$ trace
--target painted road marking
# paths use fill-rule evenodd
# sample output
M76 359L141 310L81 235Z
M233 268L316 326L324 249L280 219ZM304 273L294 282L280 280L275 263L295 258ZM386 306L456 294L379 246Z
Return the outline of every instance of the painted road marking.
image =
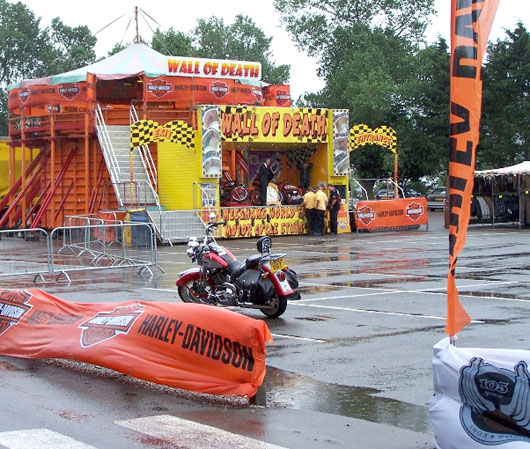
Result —
M0 432L0 444L10 449L33 449L37 448L42 449L95 449L94 446L87 445L69 437L44 428L32 429L13 431Z
M255 449L286 449L286 448L229 432L213 427L191 421L168 415L155 416L119 421L114 423L145 434L165 440L187 449L232 449L236 448Z
M361 309L342 307L311 304L300 304L300 302L292 303L293 306L318 308L332 310L337 310L373 314L389 315L400 316L404 316L408 317L428 319L445 321L446 317L410 313L381 311L375 310ZM472 320L471 323L480 324L484 323L484 321L476 320Z
M326 343L327 341L325 340L312 338L295 336L282 334L276 334L272 333L271 335L274 337L289 339L292 339L306 341L321 343Z

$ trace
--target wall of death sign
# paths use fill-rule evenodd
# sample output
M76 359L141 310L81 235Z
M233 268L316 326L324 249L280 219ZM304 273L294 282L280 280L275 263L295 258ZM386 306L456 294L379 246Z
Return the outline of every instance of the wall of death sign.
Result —
M27 358L58 358L71 359L103 366L134 377L174 387L202 393L253 397L262 382L265 374L266 343L272 343L272 338L265 322L217 308L193 304L149 302L103 303L97 304L68 302L37 289L21 290L4 290L0 291L0 355Z

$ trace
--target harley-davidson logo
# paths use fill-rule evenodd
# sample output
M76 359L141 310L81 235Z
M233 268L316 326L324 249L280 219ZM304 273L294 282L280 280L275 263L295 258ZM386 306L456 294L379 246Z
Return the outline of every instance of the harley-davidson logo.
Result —
M28 100L30 96L30 92L28 88L23 88L25 89L21 89L18 94L19 100L24 104Z
M25 291L21 290L0 290L0 336L12 326L17 325L23 317L32 307L28 302L31 299L32 295Z
M168 81L160 79L155 79L147 83L147 91L158 98L160 98L171 92L172 88L170 83Z
M143 307L139 304L128 306L123 306L115 308L112 312L101 312L78 326L82 329L81 340L81 345L85 348L103 342L120 334L127 334L136 320L143 312Z
M287 103L290 102L291 98L289 93L283 90L277 90L276 95L276 103L280 106L282 106Z
M357 210L357 217L364 225L368 226L375 218L375 214L373 210L368 206L362 206L361 208Z
M221 81L215 81L210 84L210 88L209 89L212 94L217 98L220 99L227 95L229 93L229 89L226 83L225 83Z
M78 96L79 92L80 94L80 89L78 85L70 83L66 83L66 84L61 85L58 89L59 94L63 96L65 98L69 100L71 100Z
M469 361L469 364L460 369L459 389L462 405L460 409L460 422L463 428L472 439L484 446L498 446L519 441L524 442L527 446L530 441L530 411L528 405L528 400L530 393L530 376L527 363L521 360L515 364L514 369L502 368L490 363L479 357L475 357Z
M419 204L420 203L414 202L409 204L406 210L406 214L411 220L416 221L424 214L424 207Z

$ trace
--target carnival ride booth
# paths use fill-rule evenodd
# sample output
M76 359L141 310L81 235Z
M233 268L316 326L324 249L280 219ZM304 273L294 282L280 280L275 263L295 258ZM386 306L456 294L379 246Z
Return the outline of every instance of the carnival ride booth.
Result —
M302 200L303 191L300 185L300 167L306 162L310 168L309 181L311 186L332 183L337 185L346 201L346 186L349 164L337 165L334 155L341 142L335 123L339 114L347 120L347 111L316 108L300 108L269 106L230 106L202 105L197 110L198 129L195 144L197 151L193 166L189 171L189 181L198 187L200 194L192 199L194 209L202 209L203 217L207 218L211 210L215 210L225 224L220 231L222 236L227 238L252 237L263 235L284 235L303 234L308 231ZM257 180L260 167L268 158L271 162L267 198L263 201ZM338 227L343 233L350 230L345 200L338 221ZM168 205L170 195L163 202ZM342 145L343 149L347 152L347 145ZM135 133L133 124L130 132Z
M259 63L198 58L185 58L163 55L138 42L106 59L70 72L38 79L24 80L8 87L10 165L15 163L14 148L21 147L23 161L30 157L30 163L23 163L21 176L10 175L9 188L2 207L10 205L1 225L15 226L52 228L63 225L66 217L97 214L100 210L125 210L132 207L153 207L165 209L159 200L159 165L157 144L130 152L129 126L139 118L163 124L178 121L188 126L193 133L197 126L197 104L265 104L261 82L261 67ZM284 104L288 86L267 86L269 104L276 96ZM177 164L184 169L191 150L186 147L180 154L183 164ZM30 213L32 208L39 209L39 214ZM40 151L29 153L29 147Z
M330 183L345 186L349 166L340 143L342 138L333 128L338 116L335 111L324 109L291 109L289 85L269 85L261 80L261 64L252 62L166 56L138 43L106 59L71 72L39 79L25 80L9 86L9 140L10 154L16 146L22 149L22 161L26 161L28 148L39 149L29 164L23 163L21 177L11 176L4 206L9 205L0 225L51 228L62 226L68 218L141 209L146 210L162 241L186 239L193 230L182 218L185 211L202 227L201 212L214 209L224 217L223 204L238 206L246 211L230 212L231 216L248 217L254 224L252 233L222 233L230 236L305 233L303 213L298 205L281 205L277 211L247 203L231 193L227 204L224 190L231 181L253 193L252 178L256 165L268 154L276 164L275 182L278 190L297 202L299 175L295 167L298 160L312 161L311 183ZM280 224L272 221L295 217L295 223ZM248 208L260 209L251 213Z
M525 161L516 165L488 170L475 171L474 180L473 198L471 203L470 222L475 223L514 223L526 226L530 224L530 161Z

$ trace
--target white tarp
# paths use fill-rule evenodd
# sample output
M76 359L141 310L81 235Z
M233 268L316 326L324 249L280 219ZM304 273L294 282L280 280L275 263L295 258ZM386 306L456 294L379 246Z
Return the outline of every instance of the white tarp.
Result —
M510 166L494 169L475 171L475 176L492 176L511 175L530 174L530 161L525 161L516 165Z
M449 338L445 338L433 347L433 367L434 395L430 401L430 413L435 439L435 446L439 449L481 449L495 447L506 449L530 449L530 374L527 367L530 362L530 351L493 349L459 348L450 344Z

